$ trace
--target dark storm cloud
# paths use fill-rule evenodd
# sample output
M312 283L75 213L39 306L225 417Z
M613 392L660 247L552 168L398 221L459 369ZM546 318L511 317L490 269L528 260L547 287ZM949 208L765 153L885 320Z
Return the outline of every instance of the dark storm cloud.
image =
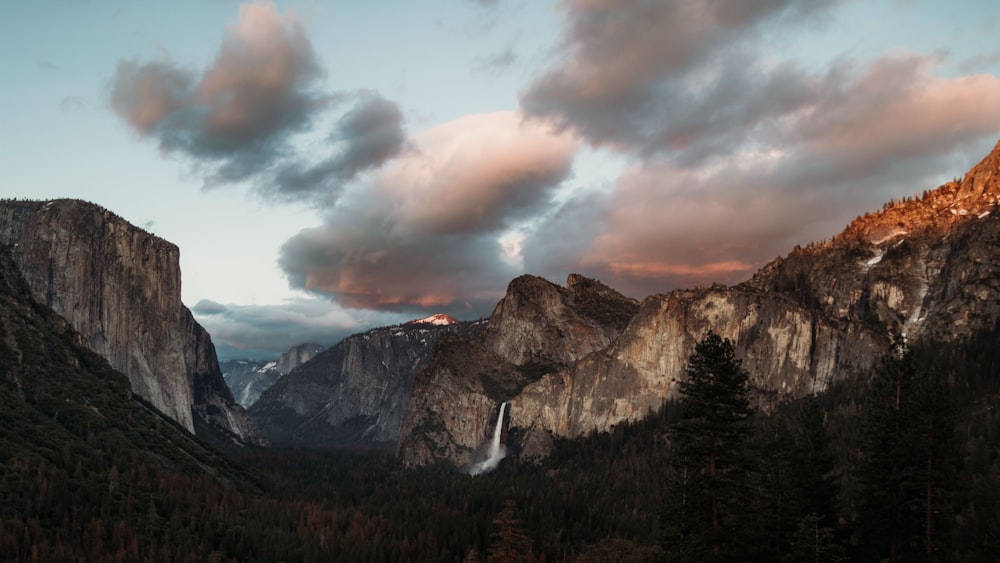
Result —
M466 318L485 315L493 308L507 281L520 273L500 260L500 247L495 237L484 235L390 237L381 226L381 222L350 224L350 217L329 217L327 224L304 231L287 242L282 249L280 264L287 273L292 286L332 297L340 305L351 308L405 312L443 312Z
M544 213L553 194L570 172L575 146L571 136L553 133L546 125L524 122L519 114L499 113L465 117L427 131L413 138L413 148L355 190L344 195L337 206L329 209L322 226L304 230L284 244L279 262L293 287L327 295L346 307L396 311L447 312L467 318L490 312L510 278L520 274L498 239L506 228Z
M273 191L280 197L293 199L322 195L338 194L345 184L361 172L379 167L402 152L406 144L402 113L397 105L374 92L362 92L357 95L357 105L340 118L329 140L338 149L335 154L321 163L308 165L300 163L286 164L279 169L271 180L260 187L266 191Z

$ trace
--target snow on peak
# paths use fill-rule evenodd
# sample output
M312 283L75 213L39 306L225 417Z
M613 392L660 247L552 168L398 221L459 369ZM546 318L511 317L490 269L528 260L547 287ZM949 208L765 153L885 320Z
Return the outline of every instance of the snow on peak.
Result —
M438 325L440 326L458 324L458 320L446 314L434 314L432 316L417 320L411 321L405 324L425 324Z

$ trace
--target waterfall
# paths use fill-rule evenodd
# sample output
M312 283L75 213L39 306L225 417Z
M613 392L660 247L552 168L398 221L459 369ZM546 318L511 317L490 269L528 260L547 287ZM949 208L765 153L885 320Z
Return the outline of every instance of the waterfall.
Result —
M470 470L470 475L478 475L493 470L506 455L506 451L501 443L502 429L505 411L507 402L503 402L497 419L495 428L486 459L474 464Z

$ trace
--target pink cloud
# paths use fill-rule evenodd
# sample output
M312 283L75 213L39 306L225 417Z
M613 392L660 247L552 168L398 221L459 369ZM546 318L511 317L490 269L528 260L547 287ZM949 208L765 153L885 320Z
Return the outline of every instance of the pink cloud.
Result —
M512 111L463 117L417 135L413 140L414 149L377 175L372 184L373 191L393 204L389 216L395 232L402 235L415 233L438 234L495 231L517 216L534 213L539 205L544 205L550 189L569 173L576 145L570 134L554 132L545 122L525 121L521 115Z
M933 73L939 61L938 57L911 55L891 55L875 60L854 77L849 73L831 72L825 81L823 92L807 109L793 118L789 142L801 144L803 152L815 157L854 161L877 161L938 151L970 139L994 134L1000 127L1000 78L984 74L945 78L937 77Z
M205 126L206 134L237 138L266 136L283 127L318 101L305 94L320 73L311 45L305 34L302 24L293 13L279 14L272 3L254 3L241 6L238 22L227 29L218 57L211 68L206 71L197 87L197 103L208 108Z
M322 72L300 21L291 13L281 14L269 1L242 5L237 22L226 30L218 56L210 68L200 75L165 61L146 63L119 61L111 86L110 99L112 108L138 132L157 139L164 150L181 152L195 159L217 164L212 176L215 181L234 181L244 179L262 170L279 154L287 136L306 125L328 98L314 91Z
M575 145L570 135L554 132L544 124L524 120L518 113L507 112L464 117L413 136L410 149L365 183L347 192L328 212L323 225L304 230L284 244L279 262L293 286L328 295L346 307L391 310L419 310L452 312L464 316L489 312L511 278L522 273L510 264L500 239L507 226L532 219L546 210L554 191L570 173Z

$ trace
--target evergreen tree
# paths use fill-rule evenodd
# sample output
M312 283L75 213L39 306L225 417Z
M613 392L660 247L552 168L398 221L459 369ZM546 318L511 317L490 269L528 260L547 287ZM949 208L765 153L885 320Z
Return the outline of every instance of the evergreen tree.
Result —
M793 467L794 481L793 493L798 499L796 528L792 541L792 558L797 561L838 561L844 559L844 550L836 535L837 516L835 506L838 489L835 460L825 422L823 410L814 396L810 396L797 418L798 430L795 442Z
M507 499L504 507L493 521L494 530L492 536L493 538L486 563L517 563L534 561L531 551L530 540L524 530L524 525L516 516L516 508L513 500Z
M951 449L954 426L947 387L937 375L935 370L919 367L914 354L901 339L897 339L895 353L884 358L874 377L867 405L860 478L863 488L860 516L863 556L894 561L935 558L935 538L944 521L938 509L946 498L951 478L943 469L953 465Z
M672 455L667 506L665 512L665 549L670 556L679 560L735 560L741 557L740 533L743 513L749 505L751 461L747 448L751 411L748 387L748 375L737 357L731 342L710 331L697 345L686 366L686 380L681 383L680 419L671 430Z

